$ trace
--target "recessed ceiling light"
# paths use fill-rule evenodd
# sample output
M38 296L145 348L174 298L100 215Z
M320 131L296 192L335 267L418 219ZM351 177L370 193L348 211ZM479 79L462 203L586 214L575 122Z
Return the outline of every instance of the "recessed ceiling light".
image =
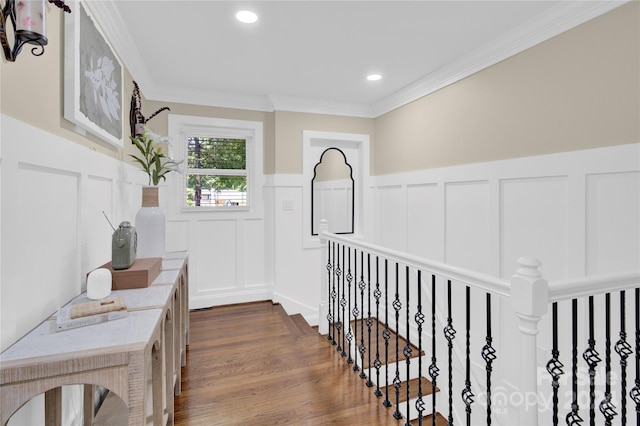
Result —
M254 23L258 20L258 16L254 12L245 10L236 13L236 16L235 14L237 20L243 23Z
M379 74L371 74L366 77L368 81L377 81L381 79L383 77Z

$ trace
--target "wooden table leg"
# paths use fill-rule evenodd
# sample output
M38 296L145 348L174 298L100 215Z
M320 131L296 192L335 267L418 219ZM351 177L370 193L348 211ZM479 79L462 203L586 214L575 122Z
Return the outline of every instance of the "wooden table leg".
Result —
M62 426L62 387L57 387L45 392L45 426Z
M175 311L173 306L170 313L166 318L164 330L164 339L163 341L164 347L165 382L165 389L166 409L168 417L167 425L173 425L174 409L174 370L175 366L174 361L174 319Z
M153 425L163 425L163 383L162 370L163 356L162 354L163 348L161 348L159 342L153 346L152 353L152 372L153 406Z
M95 389L96 389L95 385L86 384L83 386L84 388L83 405L84 425L92 425L94 420L95 409L94 405Z

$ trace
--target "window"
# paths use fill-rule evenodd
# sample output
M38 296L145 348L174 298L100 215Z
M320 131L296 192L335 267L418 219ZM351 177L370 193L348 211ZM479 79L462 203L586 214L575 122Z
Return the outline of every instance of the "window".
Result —
M191 207L214 207L247 206L247 180L246 151L247 143L246 139L236 138L222 138L202 136L187 136L187 159L186 206Z
M183 161L183 171L182 178L177 180L178 186L178 202L182 211L251 211L259 214L261 205L252 205L251 201L263 185L262 164L262 122L212 118L208 117L175 115L169 114L169 134L176 148L177 159Z

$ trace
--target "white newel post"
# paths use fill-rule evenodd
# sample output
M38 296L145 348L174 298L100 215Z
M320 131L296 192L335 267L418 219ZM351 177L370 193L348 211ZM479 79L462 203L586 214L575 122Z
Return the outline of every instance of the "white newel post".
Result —
M329 312L328 309L329 304L328 295L327 265L329 260L327 251L328 241L324 234L329 229L327 220L321 219L319 226L319 235L321 246L320 278L320 296L318 326L319 335L327 335L329 332L329 328L327 318Z
M549 289L548 283L542 276L538 269L541 264L538 259L531 257L522 257L517 260L518 268L511 280L511 298L518 317L518 325L520 333L520 344L519 387L522 403L518 408L519 414L519 426L537 426L538 422L537 343L538 323L548 309Z

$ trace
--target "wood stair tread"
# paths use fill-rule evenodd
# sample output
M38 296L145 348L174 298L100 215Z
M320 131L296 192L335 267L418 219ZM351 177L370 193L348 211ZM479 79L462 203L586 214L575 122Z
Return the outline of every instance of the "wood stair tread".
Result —
M317 336L318 334L307 322L301 314L288 315L284 309L280 304L274 304L274 307L277 311L293 337L298 338L312 336Z
M302 336L317 336L318 332L311 327L301 314L295 314L290 316L291 319Z
M435 421L436 426L447 426L448 422L446 418L439 413L436 413L436 423ZM431 413L430 415L423 416L422 422L422 426L429 426L433 424L432 417ZM412 426L419 426L420 424L419 419L415 419L408 423Z
M389 350L387 364L395 363L397 359L402 362L406 360L403 354L403 349L406 345L407 341L390 329ZM373 318L374 322L371 327L371 346L375 349L376 329L376 320L378 325L378 339L380 355L380 360L384 363L384 355L385 341L383 336L383 332L385 328L383 323ZM368 329L366 325L366 319L362 325L363 320L358 319L351 321L352 328L355 330L357 327L358 335L358 340L357 345L359 344L361 331L364 329L365 337L365 342L368 343ZM419 353L418 347L411 343L412 353L411 358L417 358ZM365 368L374 367L368 364L368 355L364 355L366 359L362 363ZM396 345L396 335L398 339L398 358L396 358L395 343ZM372 354L371 358L371 362L374 363L375 354ZM426 354L422 350L421 355Z
M418 378L409 380L409 398L417 398L419 389L418 386L419 382ZM421 386L422 384L422 393L423 397L427 396L432 394L432 383L426 378L422 377ZM407 398L406 387L406 382L402 382L400 385L399 394L399 402L406 402ZM388 387L389 391L389 395L395 395L395 388L391 383ZM436 392L439 392L439 388L436 387ZM380 389L384 392L386 387Z

